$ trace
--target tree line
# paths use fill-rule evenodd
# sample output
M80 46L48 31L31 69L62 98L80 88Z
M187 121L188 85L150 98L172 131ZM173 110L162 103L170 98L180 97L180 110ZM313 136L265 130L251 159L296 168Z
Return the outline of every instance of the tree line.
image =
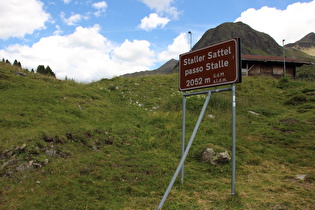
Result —
M37 70L36 68L36 73L32 68L31 72L34 73L42 74L48 76L50 76L56 78L55 73L51 70L52 69L48 66L45 67L44 65L38 65ZM20 62L16 60L15 59L12 65L14 66L18 66L16 67L22 68L22 66ZM11 64L9 60L6 59L6 61L3 57L2 62L5 63Z

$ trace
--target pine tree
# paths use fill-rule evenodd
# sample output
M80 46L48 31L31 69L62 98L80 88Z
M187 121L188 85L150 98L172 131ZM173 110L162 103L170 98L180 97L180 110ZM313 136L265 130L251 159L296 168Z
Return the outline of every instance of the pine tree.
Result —
M56 77L54 72L53 72L49 66L47 66L45 70L47 75L54 77Z
M17 66L21 68L21 63L16 60L14 60L13 66Z
M43 74L47 73L45 72L45 68L44 65L39 65L37 68L36 73Z
M44 65L39 65L37 68L36 74L37 73L49 76L51 76L55 78L56 77L54 72L53 72L49 66L48 65L45 69Z

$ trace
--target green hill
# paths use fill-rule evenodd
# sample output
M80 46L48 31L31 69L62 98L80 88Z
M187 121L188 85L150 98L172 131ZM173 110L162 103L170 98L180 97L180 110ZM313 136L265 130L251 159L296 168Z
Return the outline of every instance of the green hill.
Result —
M106 79L90 84L80 84L70 81L63 81L37 74L0 62L0 209L153 209L157 207L180 159L181 143L181 94L178 90L177 74L127 78L121 77ZM265 77L245 77L242 84L237 84L237 147L236 196L230 197L231 164L214 166L201 161L200 153L208 147L230 152L231 140L231 93L227 92L214 94L185 164L186 175L184 185L177 181L164 205L165 209L313 209L315 193L314 189L315 177L314 161L315 117L315 82L282 80ZM187 139L191 133L205 97L202 95L189 97L187 101ZM297 175L306 175L304 180L295 179Z

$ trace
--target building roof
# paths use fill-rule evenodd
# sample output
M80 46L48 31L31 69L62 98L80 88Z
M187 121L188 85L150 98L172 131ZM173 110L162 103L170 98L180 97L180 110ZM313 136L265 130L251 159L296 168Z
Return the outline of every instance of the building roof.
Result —
M251 55L243 55L241 56L243 61L248 61L265 62L284 62L284 58L280 56L269 56ZM292 58L285 58L285 62L287 63L298 64L310 64L310 62L305 61Z

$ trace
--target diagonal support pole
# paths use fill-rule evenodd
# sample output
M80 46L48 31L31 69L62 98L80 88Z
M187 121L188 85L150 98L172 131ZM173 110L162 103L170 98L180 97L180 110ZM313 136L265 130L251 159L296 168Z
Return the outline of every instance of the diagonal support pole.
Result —
M178 166L168 187L165 192L163 197L157 209L161 209L165 202L167 197L171 190L171 189L175 182L178 175L182 168L184 164L184 162L187 156L191 146L193 142L200 125L201 122L207 107L211 97L212 91L208 91L208 94L205 101L194 129L187 146L183 155Z

